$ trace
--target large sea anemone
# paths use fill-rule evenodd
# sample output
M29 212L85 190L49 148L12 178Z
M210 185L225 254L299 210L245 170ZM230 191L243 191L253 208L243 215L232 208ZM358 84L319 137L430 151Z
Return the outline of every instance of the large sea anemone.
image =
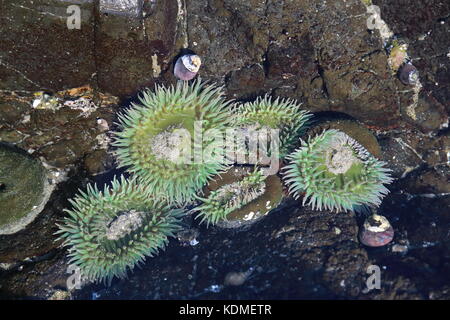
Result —
M146 257L155 255L159 249L163 249L168 241L168 237L174 235L179 229L178 219L184 212L180 209L171 209L166 202L149 193L147 189L135 183L135 179L127 181L123 176L120 180L114 179L111 187L106 187L102 193L96 186L88 185L87 192L80 192L71 202L73 209L65 211L69 214L58 226L59 240L64 240L63 244L69 247L69 263L79 267L81 276L88 281L104 281L110 283L113 277L124 277L128 269L132 270L134 266L143 263Z
M153 193L162 193L166 195L169 201L181 203L192 200L193 195L206 184L210 177L226 169L227 163L223 151L224 147L221 134L225 131L231 117L221 89L197 81L190 84L186 82L178 83L176 87L157 86L154 92L148 90L143 92L140 105L133 104L131 108L119 117L120 123L123 130L116 133L117 140L113 143L117 148L117 155L120 165L128 167L128 171L138 176L141 181L146 184Z
M355 206L364 205L370 205L377 206L381 203L381 199L390 191L383 185L393 181L389 174L390 170L384 167L385 163L376 159L363 147L358 142L339 130L328 130L317 136L310 138L307 142L303 141L301 147L287 157L290 161L289 165L284 168L284 178L289 187L289 192L297 198L303 195L303 204L311 205L313 209L327 209L333 211L353 211Z
M276 98L273 102L268 94L263 97L259 97L253 102L244 103L236 108L235 113L235 125L239 128L248 128L256 130L267 129L265 130L275 129L279 129L279 158L283 158L293 150L300 137L306 131L309 122L312 116L310 112L301 109L301 104L291 99L284 99Z

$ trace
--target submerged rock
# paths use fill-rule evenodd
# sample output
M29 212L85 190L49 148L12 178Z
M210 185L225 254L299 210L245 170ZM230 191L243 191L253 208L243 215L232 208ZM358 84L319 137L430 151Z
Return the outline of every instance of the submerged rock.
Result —
M17 227L5 234L0 234L0 263L20 263L27 258L44 256L59 245L53 236L55 224L62 216L62 209L69 206L68 200L84 182L88 175L99 175L112 167L112 157L108 152L109 144L108 127L112 126L117 103L116 97L98 92L87 86L47 94L45 98L40 89L36 95L32 92L0 91L0 143L15 147L14 150L21 150L19 154L37 165L27 165L17 173L24 172L25 176L15 183L28 183L29 188L21 193L36 192L35 196L39 198L49 197L48 201L33 204L41 214L35 213L35 219L19 232ZM49 106L44 103L43 108L33 108L33 102L39 97L54 101ZM0 177L0 183L4 183L4 188L0 192L2 198L7 195L8 189L14 185ZM44 172L40 178L30 176L27 180L26 172L30 174L31 167ZM0 203L1 217L17 205L9 202L7 211ZM40 190L57 187L57 192L43 196ZM14 170L8 169L8 175L19 169L12 166ZM9 201L15 201L17 194ZM24 202L16 207L26 206Z

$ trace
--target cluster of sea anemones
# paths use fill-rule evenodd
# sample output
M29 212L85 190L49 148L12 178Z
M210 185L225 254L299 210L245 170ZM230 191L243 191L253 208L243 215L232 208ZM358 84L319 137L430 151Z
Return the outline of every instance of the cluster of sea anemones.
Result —
M102 192L91 185L71 202L73 209L67 210L68 216L59 226L58 235L69 248L70 262L79 267L83 276L90 281L111 280L114 276L123 277L127 270L144 261L145 257L154 255L179 228L179 218L186 212L171 207L200 202L193 211L207 224L218 224L232 217L236 220L255 220L278 205L282 197L282 183L277 175L266 175L264 166L257 162L245 164L254 169L225 181L205 194L205 189L212 184L225 172L238 172L244 165L235 163L225 156L223 134L230 128L235 128L237 133L248 130L270 129L279 132L279 153L276 158L289 162L284 171L283 178L291 194L297 197L303 196L303 203L318 209L342 211L353 210L356 206L365 204L377 206L388 191L383 185L391 182L387 169L357 142L346 134L336 130L328 130L305 141L301 140L313 116L292 99L272 100L267 96L233 107L224 97L222 89L197 81L191 83L181 82L171 87L157 86L154 91L144 90L139 104L135 104L119 116L120 130L115 133L115 152L120 166L125 167L133 178L116 180Z
M140 98L140 104L135 104L119 116L120 131L115 132L116 139L113 144L116 148L115 154L121 167L125 167L132 176L131 180L124 179L114 180L112 188L107 188L102 192L95 186L88 185L86 193L82 192L71 202L73 209L67 211L69 215L59 226L60 237L69 248L70 263L80 268L81 276L90 281L110 280L114 277L122 277L148 256L154 255L178 229L183 210L170 208L191 202L204 185L214 176L227 169L228 162L226 157L215 155L214 151L224 146L210 134L212 131L221 133L230 125L232 118L229 103L225 99L222 89L199 81L195 81L189 84L183 81L172 87L157 86L155 91L145 90ZM198 142L196 137L202 137Z

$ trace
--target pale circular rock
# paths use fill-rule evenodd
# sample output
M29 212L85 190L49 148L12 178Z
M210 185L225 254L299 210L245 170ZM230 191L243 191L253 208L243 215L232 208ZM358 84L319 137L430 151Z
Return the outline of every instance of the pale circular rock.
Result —
M43 209L49 199L54 187L49 181L49 174L40 161L29 156L25 151L2 144L0 144L0 234L13 234L23 229L35 219Z

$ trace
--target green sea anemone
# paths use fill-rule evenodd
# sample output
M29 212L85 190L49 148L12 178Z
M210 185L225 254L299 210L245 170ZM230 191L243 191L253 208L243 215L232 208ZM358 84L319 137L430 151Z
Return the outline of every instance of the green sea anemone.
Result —
M297 198L304 193L303 204L311 205L313 209L328 209L332 211L353 211L355 206L364 204L378 206L383 198L389 191L384 185L392 182L388 169L384 167L385 163L376 159L363 147L357 142L346 134L340 131L332 129L310 139L306 142L302 141L302 147L297 150L287 157L291 162L285 169L284 178L289 187L289 192Z
M171 209L165 201L151 195L146 188L135 183L135 178L129 181L122 177L120 180L114 179L111 187L106 187L103 192L99 191L96 185L87 187L87 192L81 192L71 202L73 209L65 211L69 214L58 227L59 240L64 240L63 244L69 247L70 264L73 264L80 268L81 276L89 281L106 281L110 283L113 277L124 277L128 269L132 270L134 266L143 263L145 257L154 255L167 244L169 236L173 236L179 229L178 219L184 212L179 209Z
M211 192L207 198L196 197L204 203L194 210L198 211L202 222L206 221L207 223L216 224L218 221L226 219L227 215L236 210L244 206L258 197L265 193L265 185L264 181L266 177L261 171L256 170L241 180L240 181L225 185L217 190Z
M225 129L231 118L221 89L194 80L190 85L186 82L178 83L176 87L157 86L154 92L144 91L140 99L141 105L132 104L132 107L119 117L120 123L123 130L116 133L116 140L114 144L117 148L117 155L120 165L128 167L129 172L137 175L142 182L146 184L152 193L164 193L170 202L175 201L180 203L190 201L195 193L204 186L210 177L226 169L227 165L223 150L223 136L216 139Z
M230 173L228 171L224 176L226 182L219 181L216 188L208 193L204 198L197 196L197 199L203 203L192 211L199 212L198 218L201 218L201 222L214 225L222 221L226 221L231 214L243 208L266 193L267 189L266 179L269 178L264 175L262 170L255 169L254 171L250 172L247 170L234 167L230 169L231 174L229 178L234 182L228 183L226 175ZM249 209L247 213L251 213Z
M276 98L273 102L268 94L263 97L259 97L253 102L244 103L235 109L235 125L239 128L250 128L255 130L266 129L279 129L279 158L283 158L293 150L300 137L307 130L312 114L305 110L301 110L301 104L291 99L284 99Z

